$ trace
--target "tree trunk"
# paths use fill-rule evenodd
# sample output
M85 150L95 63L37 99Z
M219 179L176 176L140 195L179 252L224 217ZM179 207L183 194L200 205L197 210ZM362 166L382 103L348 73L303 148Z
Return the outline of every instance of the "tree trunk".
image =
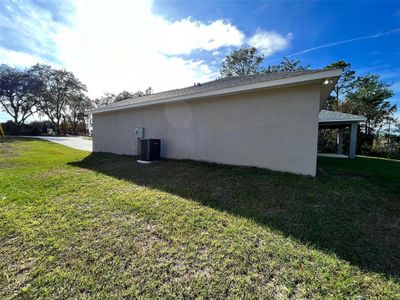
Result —
M56 123L56 130L57 134L61 134L60 125L60 121L59 119Z

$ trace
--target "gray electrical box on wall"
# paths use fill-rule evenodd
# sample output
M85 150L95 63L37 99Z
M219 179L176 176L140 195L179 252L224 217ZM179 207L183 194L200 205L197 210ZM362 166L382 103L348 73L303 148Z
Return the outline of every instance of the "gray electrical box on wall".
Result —
M139 128L135 128L135 134L137 138L144 138L144 128L142 127L137 127Z
M134 133L135 139L133 145L133 153L134 155L138 155L139 154L139 150L140 140L144 138L144 128L142 127L138 127L134 129Z

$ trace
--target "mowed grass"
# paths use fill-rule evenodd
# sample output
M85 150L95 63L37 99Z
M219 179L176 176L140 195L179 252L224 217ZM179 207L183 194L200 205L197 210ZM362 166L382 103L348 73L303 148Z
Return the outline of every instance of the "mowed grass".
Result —
M355 160L319 159L319 175L315 178L244 167L225 166L196 162L167 160L147 165L138 164L132 157L107 154L91 154L48 142L32 139L10 139L0 144L0 299L125 299L289 299L400 299L400 161L359 157Z

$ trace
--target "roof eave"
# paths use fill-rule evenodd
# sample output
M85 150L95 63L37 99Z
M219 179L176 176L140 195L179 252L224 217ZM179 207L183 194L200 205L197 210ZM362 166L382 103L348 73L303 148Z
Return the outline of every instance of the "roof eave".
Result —
M260 82L251 84L232 87L215 90L200 92L192 94L173 97L148 101L116 106L99 108L91 110L85 111L85 113L92 114L96 114L128 109L138 108L147 106L188 100L192 100L217 96L227 95L267 89L272 88L289 86L314 82L321 80L339 78L342 73L342 70L336 69L334 70L328 70L315 73L302 75L274 80Z
M356 119L351 119L335 120L337 119L329 120L330 119L324 120L320 120L319 123L348 123L361 122L365 122L366 120L366 118L365 117L361 117Z

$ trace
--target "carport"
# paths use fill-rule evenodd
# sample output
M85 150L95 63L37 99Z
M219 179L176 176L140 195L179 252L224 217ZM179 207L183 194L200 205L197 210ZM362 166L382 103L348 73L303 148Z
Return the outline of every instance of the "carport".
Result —
M349 158L356 158L357 132L358 124L366 121L366 118L363 116L344 113L326 110L321 110L319 117L319 129L338 129L337 144L337 154L341 156L343 155L343 135L345 127L350 127L350 133Z

